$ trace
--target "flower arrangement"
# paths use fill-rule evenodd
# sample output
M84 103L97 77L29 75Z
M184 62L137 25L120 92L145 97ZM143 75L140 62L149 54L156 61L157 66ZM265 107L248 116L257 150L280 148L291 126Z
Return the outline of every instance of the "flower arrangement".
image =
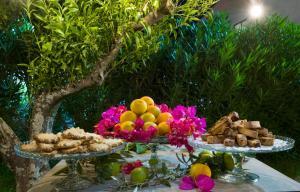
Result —
M186 107L180 104L173 109L165 104L156 105L151 97L145 96L141 98L133 100L130 105L130 111L125 105L113 106L101 114L101 119L95 127L95 132L101 135L121 138L131 142L135 141L148 143L153 137L162 136L168 138L169 143L178 147L185 146L190 152L192 148L189 144L188 146L187 137L191 135L196 137L205 132L206 124L205 118L200 118L196 116L196 107L192 106Z

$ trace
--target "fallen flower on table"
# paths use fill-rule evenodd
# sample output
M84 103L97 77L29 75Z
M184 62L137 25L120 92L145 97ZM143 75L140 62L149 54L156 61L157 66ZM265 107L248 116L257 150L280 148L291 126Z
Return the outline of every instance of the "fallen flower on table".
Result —
M214 180L209 177L205 175L199 175L194 179L190 176L185 176L181 179L179 187L179 189L184 190L191 190L197 188L202 192L207 192L211 191L214 187L215 183L214 184Z

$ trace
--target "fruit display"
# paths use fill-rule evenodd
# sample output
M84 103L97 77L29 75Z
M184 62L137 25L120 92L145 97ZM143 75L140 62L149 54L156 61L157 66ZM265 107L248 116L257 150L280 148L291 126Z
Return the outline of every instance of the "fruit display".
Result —
M130 110L123 112L120 116L120 123L116 124L114 128L119 129L122 131L126 131L130 132L134 130L139 128L138 123L138 119L142 120L143 124L142 128L146 131L151 127L151 128L156 130L156 135L160 136L164 136L170 132L170 122L172 121L173 117L171 113L167 112L161 112L160 107L156 106L154 101L151 97L145 96L138 99L133 100L130 104Z
M235 146L246 147L246 146L250 147L271 146L274 144L274 135L267 129L262 127L259 121L248 121L245 119L240 119L238 112L231 112L230 114L219 119L208 131L208 132L202 135L202 140L207 142L209 144L223 144L230 147Z
M196 106L190 106L176 105L173 109L165 104L157 104L150 96L144 96L134 100L129 104L129 108L124 105L112 106L101 114L101 118L99 122L95 127L95 132L100 135L105 136L110 136L124 139L130 142L140 142L149 143L155 136L158 142L167 140L169 144L179 146L185 145L189 151L193 149L188 144L187 137L191 135L198 136L205 132L206 124L205 118L200 118L196 116Z
M71 128L57 134L49 133L41 133L34 136L34 140L27 144L21 145L21 150L29 152L33 152L43 154L41 155L46 155L50 156L58 154L69 154L91 152L109 152L113 148L119 146L124 142L120 139L106 139L99 135L94 133L90 133L86 132L82 129L78 128Z

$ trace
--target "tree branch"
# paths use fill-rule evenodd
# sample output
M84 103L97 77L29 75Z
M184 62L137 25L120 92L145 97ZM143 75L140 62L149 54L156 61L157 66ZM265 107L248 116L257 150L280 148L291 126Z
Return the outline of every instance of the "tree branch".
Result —
M108 74L109 73L105 73L109 66L116 58L122 46L122 36L116 42L113 48L103 59L99 59L99 61L96 65L92 73L83 79L79 81L70 83L63 88L59 90L52 92L48 94L49 99L53 99L54 104L59 101L64 97L94 85L101 85ZM173 5L170 0L162 0L161 7L156 11L151 12L146 16L142 19L143 23L149 25L153 25L157 23L164 17L170 14L170 11ZM145 27L141 23L133 25L133 29L136 31L141 30Z

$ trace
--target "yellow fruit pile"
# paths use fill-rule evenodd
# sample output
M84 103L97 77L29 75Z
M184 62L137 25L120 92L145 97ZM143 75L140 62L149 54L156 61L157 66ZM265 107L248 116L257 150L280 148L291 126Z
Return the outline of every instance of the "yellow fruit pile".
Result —
M151 97L147 96L141 97L143 98L133 100L130 105L130 110L125 112L121 114L120 119L120 124L117 125L120 126L120 130L122 131L126 130L127 131L133 131L135 128L135 122L137 118L143 119L144 123L143 129L146 130L151 126L157 129L157 133L160 137L167 134L171 131L170 126L170 122L173 118L172 114L168 112L161 112L160 108L156 106L154 101Z

